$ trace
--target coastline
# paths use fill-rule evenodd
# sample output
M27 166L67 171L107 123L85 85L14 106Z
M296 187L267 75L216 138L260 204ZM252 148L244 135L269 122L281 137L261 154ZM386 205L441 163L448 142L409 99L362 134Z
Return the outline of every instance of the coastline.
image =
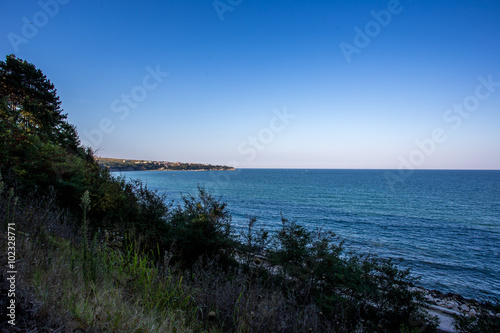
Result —
M421 287L414 287L413 289L423 293L427 304L427 310L430 315L438 317L439 321L439 331L445 333L453 333L457 332L454 325L455 319L458 316L475 317L486 314L486 315L500 317L500 311L496 311L486 306L486 304L474 299L464 298L461 294L447 293L443 293L437 290L428 289Z
M153 171L171 171L192 172L197 172L218 171L236 171L236 169L235 168L229 169L188 169L190 170L182 169L151 169L149 170L145 169L139 170L131 169L125 170L121 168L109 168L110 173L111 172L132 172Z
M101 167L106 168L111 172L140 171L232 171L236 170L235 167L223 165L216 165L199 163L181 162L158 161L146 160L123 159L99 157L96 157L96 161Z

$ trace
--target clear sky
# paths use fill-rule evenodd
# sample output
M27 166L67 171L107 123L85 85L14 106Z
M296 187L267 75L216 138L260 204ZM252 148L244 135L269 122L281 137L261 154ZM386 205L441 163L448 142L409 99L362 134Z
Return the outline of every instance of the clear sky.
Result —
M55 84L70 122L76 125L83 142L98 151L98 155L108 157L225 164L253 168L355 168L500 169L500 0L387 1L207 0L119 1L75 0L1 1L0 5L0 54L2 58L11 53L36 65Z

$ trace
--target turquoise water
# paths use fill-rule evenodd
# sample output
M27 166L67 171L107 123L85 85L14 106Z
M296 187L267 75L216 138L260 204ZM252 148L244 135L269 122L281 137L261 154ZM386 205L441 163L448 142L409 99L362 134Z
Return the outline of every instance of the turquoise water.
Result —
M151 188L167 194L167 199L179 202L182 193L196 194L197 184L201 185L228 204L236 231L243 227L251 215L257 217L260 226L272 230L280 227L280 212L285 217L311 228L322 227L332 230L347 241L349 249L360 252L370 252L385 257L401 259L400 266L412 268L413 275L422 277L420 284L425 287L442 291L458 293L466 297L479 299L500 296L500 171L457 171L429 170L415 171L396 186L390 186L385 177L387 170L323 170L241 169L236 171L192 172L172 171L132 172L114 173L123 176L142 180Z

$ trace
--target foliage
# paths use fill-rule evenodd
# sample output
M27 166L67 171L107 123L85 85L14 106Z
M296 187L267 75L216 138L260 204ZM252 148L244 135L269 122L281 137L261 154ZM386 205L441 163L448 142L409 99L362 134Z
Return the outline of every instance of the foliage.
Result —
M79 140L74 126L67 123L66 115L62 113L59 99L54 86L38 68L9 54L5 61L0 61L0 126L1 130L0 135L0 168L10 186L14 186L25 194L29 193L38 188L46 190L50 187L55 187L57 191L65 194L61 197L74 204L84 191L80 186L84 175L82 159L85 155L85 150L79 146Z
M272 240L270 236L269 232L261 228L257 231L254 231L254 228L258 220L254 217L250 217L248 223L248 228L244 230L241 236L242 242L236 244L239 258L244 261L248 267L258 266L262 263L262 259L268 249L269 245Z
M122 232L133 231L142 237L144 242L154 244L161 242L165 228L165 217L168 213L168 205L163 204L165 199L139 182L126 183L124 179L114 179L109 171L100 167L91 149L79 146L79 142L75 127L67 123L66 116L62 111L55 87L40 70L30 63L9 55L0 65L0 171L4 176L6 184L21 194L55 192L58 206L69 209L75 215L83 214L78 204L85 191L90 191L91 209L85 220L91 233L99 229L114 229Z
M270 254L271 262L281 268L282 277L286 282L285 287L287 291L304 304L314 303L321 307L323 314L330 318L346 331L352 331L359 329L359 325L368 329L379 329L394 331L403 325L408 328L419 324L421 329L435 329L434 324L421 309L423 302L423 295L411 289L414 281L407 270L400 270L392 261L371 256L362 256L345 253L343 245L333 233L320 230L313 232L298 224L282 218L282 229L276 234L275 250Z
M26 197L19 200L21 208L15 216L16 230L16 269L23 273L16 276L16 326L12 327L5 321L0 323L0 331L29 332L33 331L84 332L189 332L198 331L190 293L183 285L182 278L154 261L142 252L134 242L125 242L124 249L117 245L118 239L93 237L91 244L83 237L75 237L75 233L67 233L68 229L74 229L73 218L54 206L50 198L38 198ZM4 219L10 191L3 195L0 191L0 220ZM4 290L5 274L0 272L0 290ZM7 249L6 237L0 237L1 249ZM82 201L83 210L87 206L87 198ZM5 318L5 311L0 312ZM2 251L2 259L6 257Z
M2 119L12 127L17 127L28 133L33 133L39 136L42 140L61 145L76 150L79 142L75 127L66 122L67 115L62 113L59 99L54 86L39 69L27 62L19 59L12 55L8 55L5 61L0 61L0 99L4 99L4 108L2 108Z
M234 244L232 233L231 220L231 216L227 208L227 204L217 199L208 193L204 188L198 187L198 198L188 195L183 197L183 207L179 206L173 210L168 226L168 243L176 253L175 260L181 261L185 266L189 266L193 264L202 256L212 257L217 256L221 256L222 260L229 260L231 250Z

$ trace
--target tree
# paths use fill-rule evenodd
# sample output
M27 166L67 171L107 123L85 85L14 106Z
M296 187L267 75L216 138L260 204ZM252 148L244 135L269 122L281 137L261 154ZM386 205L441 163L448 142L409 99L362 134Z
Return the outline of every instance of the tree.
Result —
M10 55L4 61L0 61L0 174L8 187L13 187L22 198L55 193L55 204L76 214L81 214L79 202L85 191L89 192L92 208L87 216L90 230L95 231L101 229L131 232L146 244L143 248L159 250L163 243L162 235L166 229L166 218L169 206L164 204L164 198L137 182L129 184L122 179L115 179L109 171L99 166L91 149L81 147L75 127L67 122L67 115L62 113L61 104L54 86L41 71L32 64Z
M8 55L5 61L0 61L0 170L6 177L6 182L27 194L36 189L45 191L51 188L56 189L61 202L73 200L81 196L85 169L85 151L80 145L75 126L70 124L66 121L67 115L62 113L61 104L54 86L41 71L32 64L17 58L13 55Z
M43 142L49 142L76 150L79 145L79 140L74 126L67 123L67 115L62 113L61 104L54 86L41 71L32 64L17 58L13 55L8 55L5 61L0 62L0 98L4 103L0 114L1 120L11 127L15 127L26 133L38 135Z

